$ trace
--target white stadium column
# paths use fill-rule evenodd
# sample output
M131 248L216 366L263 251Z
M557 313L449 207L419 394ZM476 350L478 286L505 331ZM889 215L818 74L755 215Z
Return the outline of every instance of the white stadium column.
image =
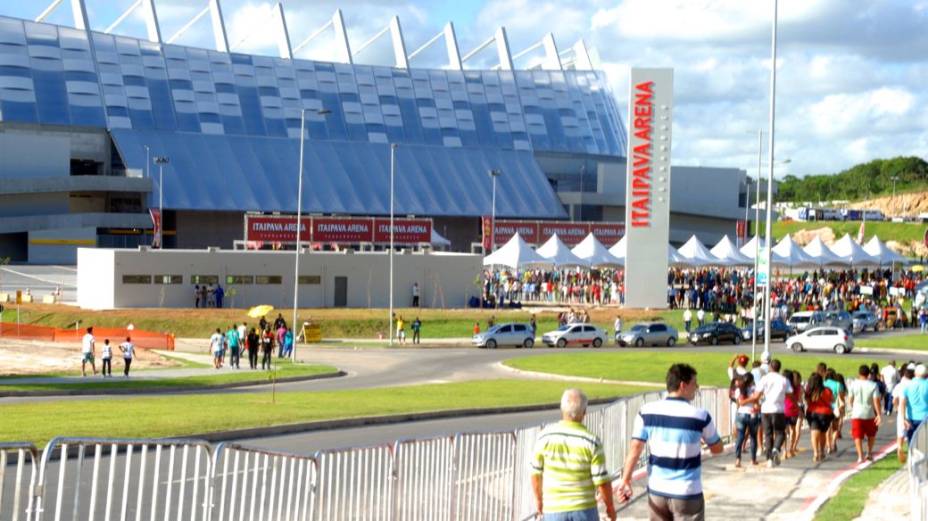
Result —
M548 32L543 39L543 43L545 52L545 60L543 63L543 68L550 70L562 70L563 68L558 51L554 38L553 33Z
M344 22L342 13L340 9L336 9L332 19L332 25L335 32L336 44L339 48L340 54L339 58L341 62L351 64L353 63L353 59L350 47L345 24Z
M463 66L455 30L452 22L448 22L443 29L450 68L454 70L462 70Z
M277 27L277 38L279 54L281 58L289 59L293 59L293 50L291 44L290 38L283 6L281 2L278 2L275 8L275 19Z
M149 41L160 44L163 43L162 35L155 5L154 4L154 0L141 0L141 6L143 10L143 15L145 19L146 27Z
M221 7L219 0L209 0L209 7L215 42L216 50L225 53L229 52L229 45L228 38Z
M394 55L395 67L404 69L408 68L408 60L405 43L400 22L398 16L393 16L390 22L390 31Z
M506 27L500 26L495 33L495 40L499 62L499 67L504 70L512 70L513 68L512 57L505 28Z

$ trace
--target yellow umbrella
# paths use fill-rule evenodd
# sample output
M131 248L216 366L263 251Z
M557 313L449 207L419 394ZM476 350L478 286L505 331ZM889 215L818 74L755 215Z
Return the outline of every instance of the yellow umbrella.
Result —
M926 268L922 265L914 265L911 267L911 271L916 272L923 272L925 269Z
M252 318L259 318L265 316L275 309L270 305L259 305L253 307L248 310L247 315Z

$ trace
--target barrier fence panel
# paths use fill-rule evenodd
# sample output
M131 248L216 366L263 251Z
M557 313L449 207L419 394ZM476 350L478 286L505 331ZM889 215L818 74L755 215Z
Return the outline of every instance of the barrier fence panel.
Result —
M210 519L209 499L212 450L206 442L194 440L140 440L85 438L58 438L51 441L42 454L36 497L37 521L129 520L164 521L179 519L194 521Z
M455 492L455 521L493 521L508 520L513 518L514 487L513 486L516 449L516 435L511 432L499 433L471 434L457 434L455 441L455 471L456 475Z
M514 480L513 485L515 489L514 509L515 513L514 519L521 520L533 515L536 511L536 506L531 481L531 464L536 440L544 426L538 426L520 429L515 433L516 437Z
M910 478L911 494L911 520L928 520L928 421L918 427L912 438L908 451L908 469Z
M241 521L256 519L264 521L307 521L312 519L318 466L315 457L266 450L237 444L221 444L216 448L211 482L212 486L211 503L214 520Z
M378 446L374 447L323 451L316 454L316 458L319 463L319 481L316 519L321 521L364 520L379 521L391 518L394 502L396 474L393 446Z
M611 475L622 471L626 450L625 438L627 415L626 410L627 404L625 400L618 400L604 408L603 412L605 428L601 439L608 469Z
M395 448L396 468L396 507L394 519L406 521L450 521L452 511L454 438L450 436L424 440L408 440L398 441Z
M0 519L12 521L27 521L32 520L34 492L38 471L37 462L40 455L37 449L32 443L14 443L0 443Z

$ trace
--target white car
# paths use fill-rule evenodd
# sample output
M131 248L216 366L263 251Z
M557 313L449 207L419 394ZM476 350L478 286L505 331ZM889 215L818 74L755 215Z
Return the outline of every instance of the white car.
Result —
M829 326L811 328L802 333L787 338L786 342L786 346L794 352L800 352L808 350L813 351L831 351L840 354L850 353L854 347L854 343L851 334L841 328Z
M482 348L494 349L498 346L514 346L519 347L532 348L534 344L534 332L529 323L506 323L496 325L484 332L479 333L473 336L472 341L473 345Z
M578 346L599 348L605 343L607 336L605 331L595 325L587 324L567 324L554 331L546 333L542 336L542 341L549 347L558 346L556 347Z

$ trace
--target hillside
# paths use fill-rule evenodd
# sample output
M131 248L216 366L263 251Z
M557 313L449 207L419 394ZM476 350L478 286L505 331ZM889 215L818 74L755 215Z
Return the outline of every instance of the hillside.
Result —
M922 242L928 225L917 223L899 223L868 221L865 226L864 242L875 235L885 242L889 248L903 255L911 257L923 257L928 256L928 250ZM829 221L806 222L792 221L782 221L773 223L773 234L776 241L788 234L800 245L805 245L818 235L826 245L831 245L847 233L856 239L861 223L857 222Z
M777 200L794 202L813 201L858 200L892 193L895 178L896 192L928 191L928 163L920 157L900 157L888 159L878 159L857 165L836 174L808 175L802 178L790 175L785 177L778 187Z

